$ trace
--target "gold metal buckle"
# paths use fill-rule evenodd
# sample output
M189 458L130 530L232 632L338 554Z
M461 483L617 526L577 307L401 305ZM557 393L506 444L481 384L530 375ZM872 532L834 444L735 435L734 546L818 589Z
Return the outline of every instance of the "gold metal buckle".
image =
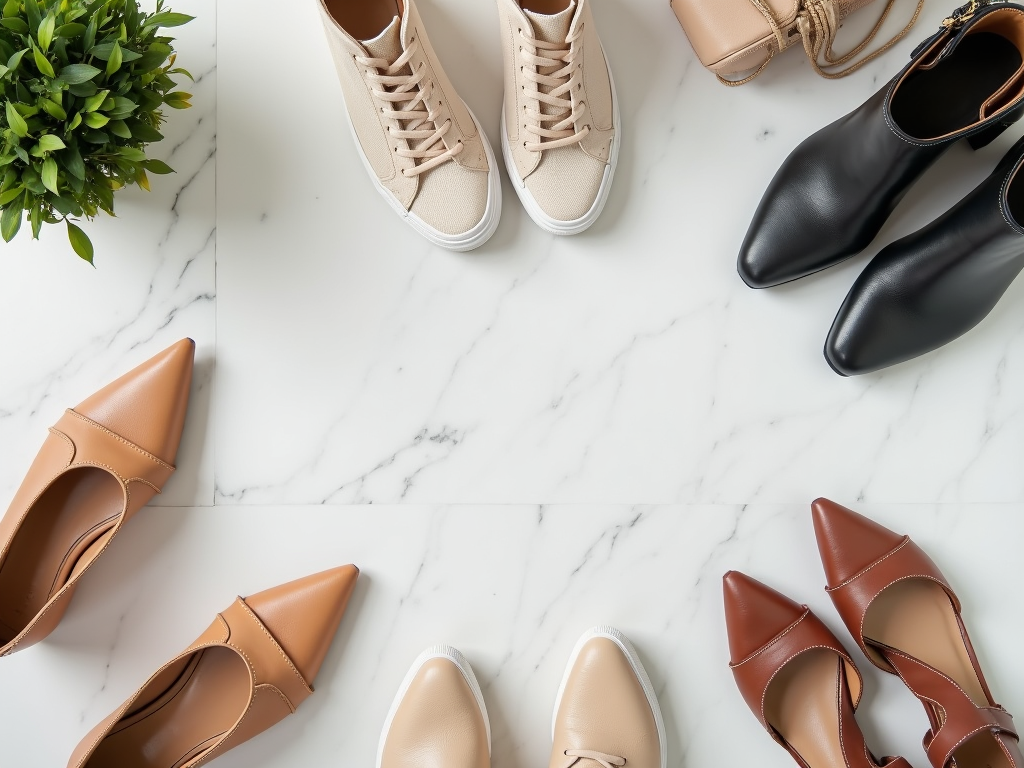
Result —
M959 8L949 17L943 20L941 26L946 29L950 29L958 27L971 20L979 9L980 5L979 0L970 0L969 3Z

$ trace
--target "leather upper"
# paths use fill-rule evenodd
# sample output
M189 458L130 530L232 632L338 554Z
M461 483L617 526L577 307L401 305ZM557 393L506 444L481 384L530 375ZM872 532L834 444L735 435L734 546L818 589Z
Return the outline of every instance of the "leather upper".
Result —
M922 44L907 67L859 108L809 137L790 154L769 186L755 214L740 251L737 270L750 287L763 288L791 281L828 267L860 252L872 241L912 183L956 141L969 137L978 146L1004 127L1018 120L1024 110L1021 69L1012 72L978 97L982 105L978 115L961 128L933 136L907 132L912 117L927 113L940 125L949 123L958 99L933 96L932 91L946 94L969 87L985 88L968 74L937 69L957 53L970 58L978 54L963 42L977 31L997 35L1019 51L1023 49L1024 7L1006 4L984 9L960 27L945 28ZM929 90L910 88L911 76L936 71Z
M723 581L726 619L731 653L730 666L739 689L750 709L773 738L789 752L800 765L805 766L802 758L769 721L766 711L766 702L770 688L785 667L810 651L830 650L841 660L840 695L836 703L839 729L838 734L822 734L840 740L847 768L875 768L879 765L895 768L911 768L903 758L886 758L879 764L872 758L854 716L863 691L863 680L854 662L833 633L805 606L798 604L771 588L741 573L733 571L726 574Z
M358 576L355 566L345 566L298 580L248 598L237 598L192 645L157 671L136 693L96 727L79 744L69 760L68 768L87 768L105 739L118 730L124 720L163 693L197 655L208 649L228 649L239 657L247 674L231 678L230 688L244 688L243 696L234 700L246 702L235 711L223 713L215 696L228 693L223 688L190 706L227 716L234 724L181 767L197 768L264 731L292 713L313 691L312 684L323 658L321 651L333 638ZM149 762L143 746L131 743L133 751L118 753L117 760L134 768L167 768ZM158 733L153 738L174 741L175 733ZM302 669L291 654L314 664ZM268 619L265 623L252 606L261 606ZM185 755L193 745L181 744L180 753ZM287 646L278 638L288 638Z
M937 566L913 541L827 499L819 499L811 506L815 532L828 580L827 591L849 630L873 663L885 671L897 674L925 705L932 726L923 742L933 768L949 768L956 751L977 734L988 730L999 740L1008 766L1020 768L1024 762L1017 748L1017 734L1009 714L993 700L960 614L960 602ZM962 687L944 673L898 648L893 648L865 636L865 626L869 612L884 591L910 580L923 580L938 585L948 598L953 611L957 639L961 640L988 706L978 706Z
M171 463L175 459L187 408L193 365L194 343L186 338L128 373L64 414L50 432L0 523L0 576L6 568L23 567L11 562L12 548L35 546L23 536L39 537L49 535L32 527L37 517L50 514L50 504L73 504L77 502L54 500L48 492L61 480L73 489L75 481L92 469L104 473L120 487L119 513L96 547L86 550L65 582L61 583L50 574L54 587L45 604L5 645L0 645L0 657L35 644L51 633L63 616L81 577L106 549L122 526L160 491L175 469ZM96 521L83 520L75 531L75 507L70 508L61 519L73 538L88 536ZM24 597L0 590L0 605ZM77 503L81 509L89 504L89 490ZM103 490L95 485L90 487L95 494Z
M564 768L575 760L565 753L576 750L597 752L624 758L630 768L661 768L661 745L654 713L641 684L628 659L615 641L600 635L587 641L580 651L566 681L554 722L554 739L549 768ZM599 764L582 757L577 764L582 768L596 768Z
M380 768L490 768L490 759L487 726L484 715L462 671L450 658L436 657L424 662L411 681L395 711L381 753Z
M1017 178L1024 155L1024 141L1018 141L988 178L957 205L924 228L887 246L868 264L851 289L835 319L825 345L825 356L834 369L844 375L856 375L879 370L911 359L941 347L978 325L992 310L1024 266L1024 231L1013 213L1010 199L1024 183Z

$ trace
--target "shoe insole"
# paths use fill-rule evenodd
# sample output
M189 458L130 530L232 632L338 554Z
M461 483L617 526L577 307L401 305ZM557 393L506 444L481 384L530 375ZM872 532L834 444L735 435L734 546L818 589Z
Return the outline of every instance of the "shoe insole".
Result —
M244 712L249 702L250 684L248 671L242 659L230 648L214 647L198 652L154 680L143 693L136 708L122 719L102 742L84 768L183 768L216 745L224 734L233 727Z
M122 488L113 476L100 468L86 467L73 470L58 478L36 501L13 539L8 553L0 569L0 643L8 642L24 629L53 595L71 578L87 566L102 547L123 511L124 499Z
M765 697L765 713L767 721L800 756L809 768L842 768L846 765L840 740L838 701L842 660L832 651L824 649L813 649L802 654L784 666L771 683Z
M894 121L909 136L924 140L935 139L965 128L981 121L981 108L1016 75L1022 64L1022 56L1016 45L1001 35L990 32L977 32L964 38L952 54L929 69L919 69L911 73L898 87L892 99L891 111Z
M395 17L401 17L403 10L400 0L325 0L328 11L343 29L357 41L366 41L374 39L390 25Z
M520 0L520 5L523 10L530 11L534 13L546 15L554 15L566 10L570 6L571 0Z
M933 667L952 679L968 694L976 706L991 706L976 672L963 639L953 606L946 592L936 583L922 579L909 579L889 587L873 602L865 618L864 632L865 640L877 642L898 650ZM1010 762L993 735L987 731L975 736L953 754L957 768L1010 768ZM941 724L943 715L937 710L936 714Z

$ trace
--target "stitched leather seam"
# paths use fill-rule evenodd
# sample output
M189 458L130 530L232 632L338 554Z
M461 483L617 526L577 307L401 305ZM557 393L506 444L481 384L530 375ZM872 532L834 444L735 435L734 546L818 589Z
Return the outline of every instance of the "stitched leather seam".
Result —
M158 457L112 431L100 424L80 414L72 409L67 409L67 413L96 428L161 466L173 472L175 467L165 462Z
M764 714L765 708L765 702L768 690L774 680L786 665L799 656L811 650L820 649L831 651L845 661L848 661L843 655L838 653L834 647L818 644L805 647L787 657L783 662L778 665L776 669L769 678L763 689L761 698L760 717L762 723L767 723L767 719Z
M245 602L243 598L239 597L238 601L243 607L245 611L271 642L281 657L295 676L302 684L305 689L312 693L310 686L304 679L280 645L256 615Z
M729 665L733 669L737 669L741 666L767 650L781 640L793 630L810 615L810 609L805 606L804 613L784 630L779 634L763 646L740 661Z
M898 552L910 542L909 536L905 536L900 544L889 552L868 565L854 575L834 587L827 587L825 591L829 592L836 591L852 583L873 568Z

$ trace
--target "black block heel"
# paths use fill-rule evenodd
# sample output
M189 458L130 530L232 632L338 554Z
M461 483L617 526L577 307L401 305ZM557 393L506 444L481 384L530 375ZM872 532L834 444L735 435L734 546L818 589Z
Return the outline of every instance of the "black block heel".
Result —
M1013 123L1004 122L1000 121L983 130L968 137L967 140L972 149L976 151L981 149L987 146L1000 136Z

